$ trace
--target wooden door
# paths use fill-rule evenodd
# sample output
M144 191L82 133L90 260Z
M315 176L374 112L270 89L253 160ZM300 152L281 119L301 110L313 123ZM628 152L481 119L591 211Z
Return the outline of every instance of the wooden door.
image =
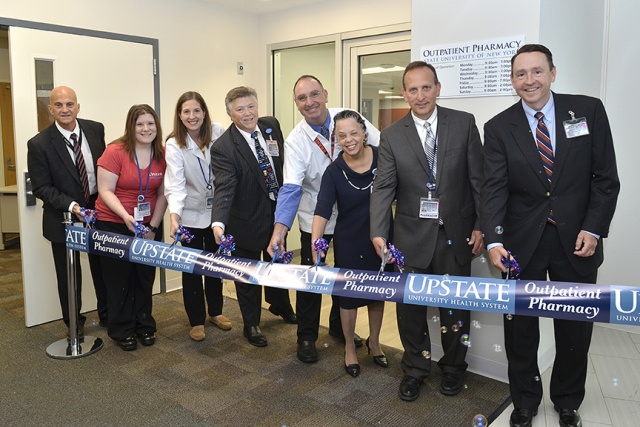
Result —
M0 120L2 131L2 145L3 150L5 186L16 185L16 165L14 141L14 135L11 84L8 82L0 82Z

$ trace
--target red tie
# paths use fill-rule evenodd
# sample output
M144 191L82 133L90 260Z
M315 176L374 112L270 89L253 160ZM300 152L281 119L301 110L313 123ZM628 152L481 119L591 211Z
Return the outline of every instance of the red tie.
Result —
M76 134L72 133L70 137L73 142L74 150L76 161L76 166L78 171L84 194L85 198L84 203L87 204L90 198L90 193L87 173L84 158L81 149L81 138L79 141Z
M542 112L537 112L534 117L538 120L536 131L536 138L537 146L548 181L550 187L551 186L554 160L554 156L548 129L543 121L544 115ZM553 224L556 223L553 215L553 211L551 210L548 217L548 221Z

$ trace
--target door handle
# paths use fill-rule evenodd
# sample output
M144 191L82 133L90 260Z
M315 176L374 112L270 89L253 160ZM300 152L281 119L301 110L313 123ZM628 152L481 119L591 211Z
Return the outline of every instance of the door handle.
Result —
M7 158L7 167L9 171L15 171L16 169L15 163L14 165L12 162L12 158Z

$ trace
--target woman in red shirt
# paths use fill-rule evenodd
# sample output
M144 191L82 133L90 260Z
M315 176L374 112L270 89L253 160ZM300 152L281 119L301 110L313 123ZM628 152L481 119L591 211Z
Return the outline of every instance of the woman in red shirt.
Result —
M162 142L162 132L157 114L148 104L132 105L127 116L124 135L109 145L98 161L98 172L97 176L99 195L96 204L97 218L96 229L131 236L135 235L135 223L142 223L150 230L143 238L161 241L160 225L168 203L164 195L163 179L166 167ZM154 345L156 336L156 323L152 315L152 289L155 278L155 267L135 263L115 258L102 257L103 275L108 291L108 308L109 312L108 333L124 350L135 350L137 346L136 335L144 346Z

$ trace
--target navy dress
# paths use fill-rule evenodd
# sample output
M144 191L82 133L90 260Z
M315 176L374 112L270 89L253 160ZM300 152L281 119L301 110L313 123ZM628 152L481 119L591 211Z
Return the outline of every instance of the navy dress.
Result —
M322 178L321 186L317 199L315 214L328 220L331 215L333 206L336 201L338 212L333 241L335 266L339 268L345 268L378 271L381 263L380 257L376 253L369 235L370 226L369 205L370 197L377 166L378 148L373 146L373 161L370 169L364 173L358 173L349 168L344 159L342 152L338 157L326 170ZM351 309L367 305L376 301L356 298L340 297L340 308ZM388 266L388 271L393 271L392 266Z

